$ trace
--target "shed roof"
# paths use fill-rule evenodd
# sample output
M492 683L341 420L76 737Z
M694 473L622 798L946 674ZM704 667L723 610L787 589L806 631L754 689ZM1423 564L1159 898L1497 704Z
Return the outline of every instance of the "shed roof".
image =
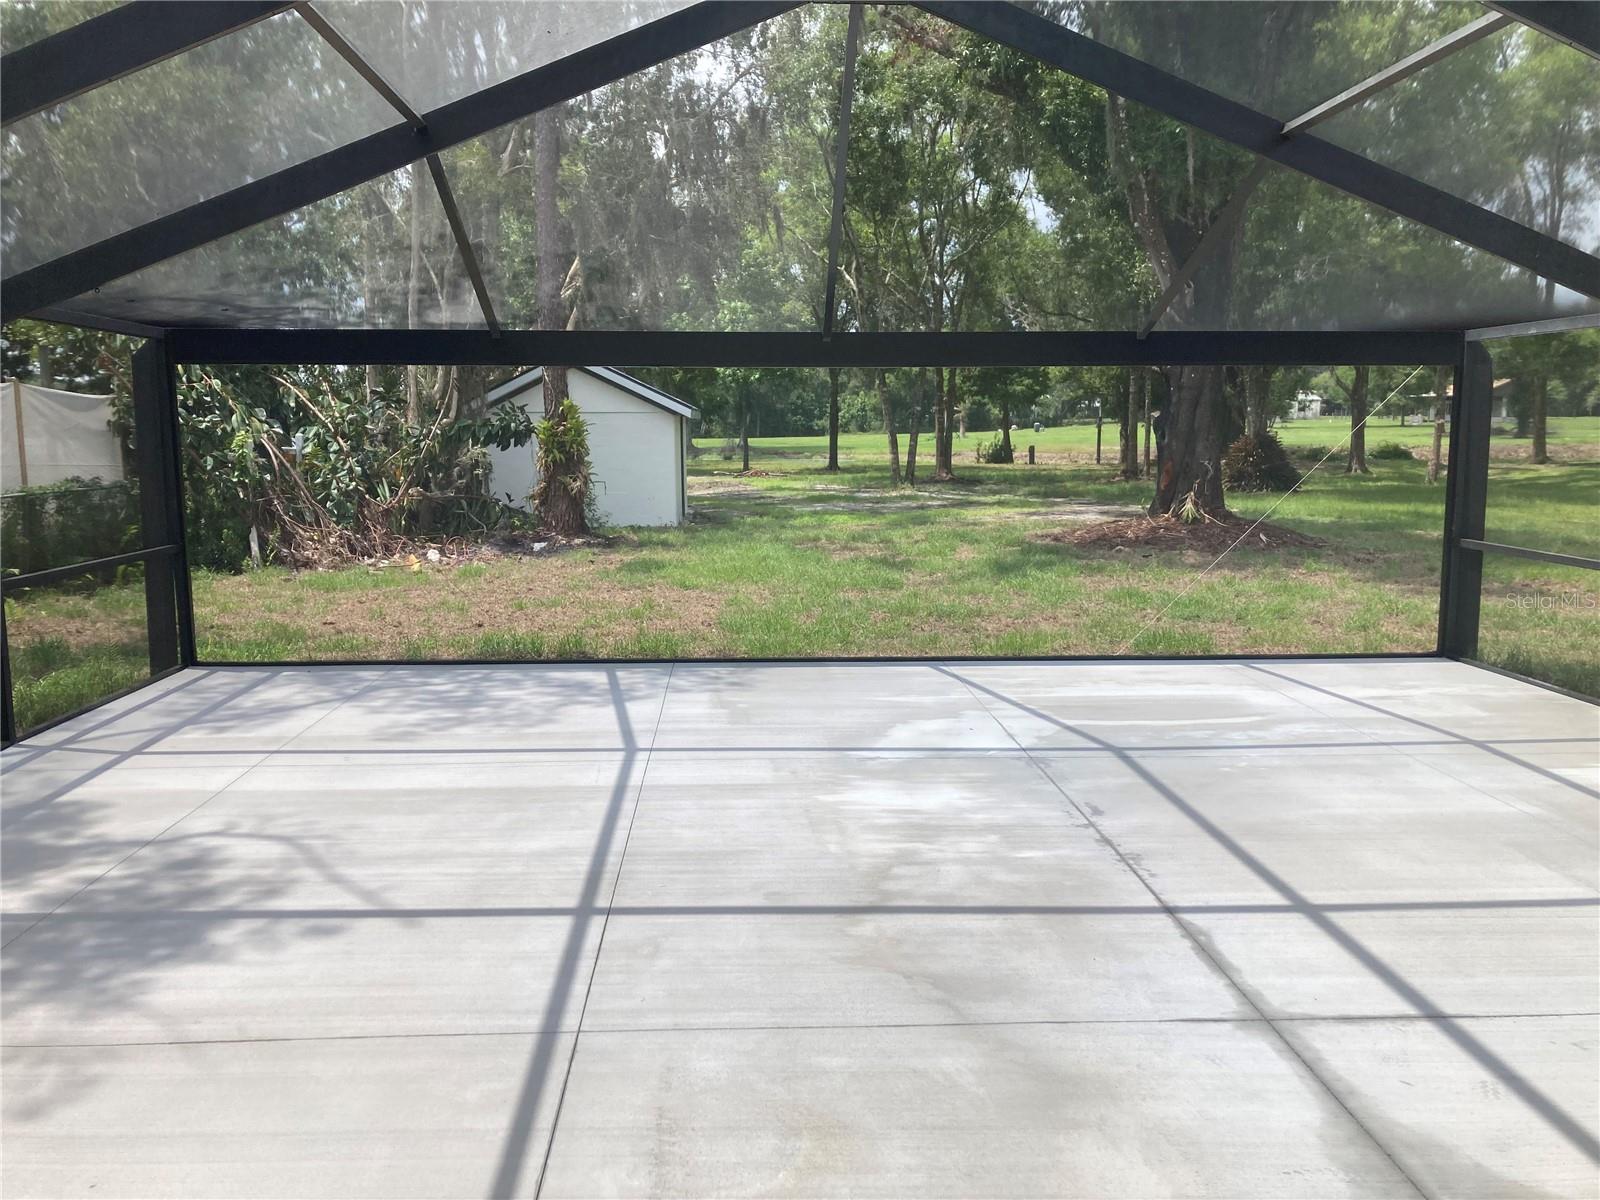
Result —
M616 368L589 366L571 368L608 384L662 410L686 419L697 419L700 414L697 408ZM499 404L539 386L542 381L543 367L523 371L490 389L486 398L491 405Z

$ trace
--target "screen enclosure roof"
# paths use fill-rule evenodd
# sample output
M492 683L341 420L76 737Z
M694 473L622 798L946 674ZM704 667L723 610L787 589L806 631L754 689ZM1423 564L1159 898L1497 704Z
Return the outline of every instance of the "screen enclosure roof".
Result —
M799 4L753 0L313 0L309 3L7 0L3 10L3 285L3 313L113 329L512 331L536 328L541 180L554 179L563 327L593 331L871 334L1108 331L1445 331L1534 323L1588 323L1600 307L1600 4L1387 0L1082 0L1066 3Z

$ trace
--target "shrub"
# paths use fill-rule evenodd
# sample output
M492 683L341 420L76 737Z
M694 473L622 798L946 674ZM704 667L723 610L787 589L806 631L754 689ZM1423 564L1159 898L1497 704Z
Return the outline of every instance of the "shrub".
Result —
M1298 482L1299 475L1278 438L1271 432L1258 437L1242 436L1228 448L1223 460L1223 479L1225 488L1239 492L1262 491L1288 491Z
M866 432L881 431L883 425L881 403L872 392L858 390L844 393L840 400L840 429L847 432Z
M1014 447L1002 437L997 437L992 440L980 443L976 450L977 461L981 463L998 464L1014 463Z
M1381 460L1412 460L1414 456L1410 448L1395 442L1383 442L1367 452L1367 458Z
M0 501L0 561L8 574L21 574L126 552L139 547L140 521L137 486L133 481L104 482L98 479L70 478L54 484L31 487L7 494ZM104 578L110 579L116 568L106 568Z

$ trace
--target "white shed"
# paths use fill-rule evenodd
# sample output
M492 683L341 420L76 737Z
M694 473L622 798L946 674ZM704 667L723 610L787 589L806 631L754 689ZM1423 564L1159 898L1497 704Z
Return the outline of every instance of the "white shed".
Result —
M687 515L686 482L687 422L699 415L694 407L621 371L606 367L578 367L569 370L569 393L587 422L596 512L602 525L670 526L680 524ZM502 452L491 447L491 492L524 509L537 481L536 444L531 442ZM542 416L542 368L522 372L489 391L489 404L518 403L537 416Z

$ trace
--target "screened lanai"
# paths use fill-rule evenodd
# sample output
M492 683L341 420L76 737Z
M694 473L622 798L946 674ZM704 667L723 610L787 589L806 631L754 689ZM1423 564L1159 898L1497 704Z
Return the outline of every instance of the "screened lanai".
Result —
M850 5L585 3L352 3L322 5L17 4L6 12L4 312L148 338L141 371L146 494L178 488L177 433L167 433L174 371L196 363L612 363L664 367L893 367L1385 363L1462 372L1450 449L1470 456L1489 428L1472 426L1473 392L1493 384L1480 339L1592 326L1600 309L1600 184L1593 155L1594 15L1589 5L1147 3ZM961 250L929 282L945 299L926 309L882 301L861 280L899 250L875 234L871 214L916 201L903 165L916 136L955 136L980 102L1001 126L1025 130L991 174L1023 202L1039 242L1017 250L1042 281L1029 297L957 305ZM535 143L536 113L564 104L602 152L567 156L562 232L574 300L561 330L537 329L533 190L512 160ZM161 671L195 661L181 509L144 497L153 667ZM1438 651L1474 658L1476 589L1484 550L1482 481L1452 471ZM940 96L948 77L857 50L891 34L938 52L956 72L982 79L981 98ZM1130 190L1111 200L1080 183L1086 157ZM949 129L915 128L911 113L944 103ZM740 47L797 44L749 69ZM692 100L690 82L725 78L714 103ZM1168 167L1103 162L1109 145ZM1121 211L1113 238L1094 230L1109 203Z
M867 4L708 0L8 0L0 14L0 303L10 374L45 327L103 383L127 475L94 512L109 531L59 539L61 502L6 484L4 668L4 1190L19 1195L1600 1195L1600 753L1594 383L1571 344L1600 330L1600 3L1451 0L1096 0ZM283 471L317 449L243 404L225 430L187 392L249 367L288 390L379 370L603 366L638 372L654 387L737 378L746 426L699 479L700 525L621 539L668 549L617 570L658 588L611 608L609 575L580 574L565 610L671 629L616 642L359 640L340 623L478 626L475 599L357 594L298 643L246 583L217 600L208 496L241 452ZM789 449L751 460L749 393L803 370L834 391L830 453L839 456L839 375L857 373L864 417L911 370L987 382L1065 368L1126 394L1075 408L1082 466L980 510L970 544L891 541L960 518L990 475L929 497L779 475ZM1153 520L1194 507L1225 535L1154 573L1159 547L1105 550L1106 584L1068 576L1052 523L1135 513L1100 486L1102 415ZM1319 467L1342 461L1371 404L1406 471L1328 509L1354 549L1313 524L1269 589L1232 570ZM1276 427L1314 410L1283 499L1236 496L1237 526L1222 522L1225 401L1263 369L1291 378ZM670 556L705 529L731 545L801 485L781 514L813 576L785 562L717 614ZM1000 416L1008 454L1053 471L1050 434L1020 406ZM820 524L919 506L863 551ZM75 638L119 622L138 662L106 667ZM335 573L267 565L291 612ZM85 616L37 599L114 587L122 607ZM332 441L352 461L398 417L346 424ZM748 631L773 613L817 631L801 650ZM430 564L371 553L360 570L401 585ZM1084 610L1072 637L1027 630L1040 609ZM984 606L938 590L978 562ZM984 558L1006 505L1029 530ZM523 576L507 609L557 607ZM848 629L910 627L881 652ZM1531 476L1549 421L1558 476Z

